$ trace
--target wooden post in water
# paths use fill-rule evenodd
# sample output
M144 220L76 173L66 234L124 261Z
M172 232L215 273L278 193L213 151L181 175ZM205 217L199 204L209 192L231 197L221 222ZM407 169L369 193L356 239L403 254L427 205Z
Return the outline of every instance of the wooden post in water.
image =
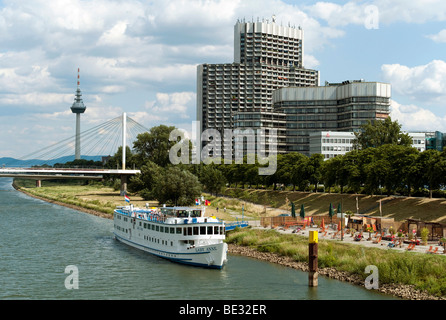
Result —
M318 285L318 232L316 231L310 231L309 234L309 286L312 287L317 287Z

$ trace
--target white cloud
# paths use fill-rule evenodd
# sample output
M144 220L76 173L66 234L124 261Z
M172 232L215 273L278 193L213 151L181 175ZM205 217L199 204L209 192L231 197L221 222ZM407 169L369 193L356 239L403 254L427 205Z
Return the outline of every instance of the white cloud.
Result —
M349 24L363 24L365 19L365 10L366 4L361 5L354 2L349 2L343 5L327 2L317 2L316 4L306 7L306 11L313 17L327 21L328 25L332 27L339 26L345 26Z
M420 101L426 101L434 103L443 102L446 97L446 62L442 60L433 60L427 64L413 67L397 64L383 64L381 70L383 75L384 81L390 82L394 91L398 93Z
M446 115L442 116L438 116L431 111L420 107L415 105L403 105L391 99L390 117L391 115L392 120L396 120L402 125L402 129L406 131L437 131L446 132Z
M177 92L173 93L156 93L156 101L146 102L146 108L150 114L160 114L165 116L168 118L173 116L178 117L185 119L190 118L193 111L193 107L195 107L195 102L196 94L193 92Z
M318 67L320 63L313 55L305 54L304 55L304 64L305 68L314 69Z
M446 43L446 29L442 29L438 34L428 35L427 37L431 39L435 42L442 43Z
M446 2L442 0L425 0L421 1L417 0L394 0L390 1L386 0L377 0L370 3L377 7L379 11L379 18L381 22L388 24L397 22L416 23L420 23L436 21L446 21Z

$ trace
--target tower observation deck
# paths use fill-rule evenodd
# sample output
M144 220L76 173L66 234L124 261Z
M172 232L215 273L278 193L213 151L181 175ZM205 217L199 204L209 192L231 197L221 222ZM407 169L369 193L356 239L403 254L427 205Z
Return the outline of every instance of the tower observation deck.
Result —
M71 107L71 111L76 114L76 125L75 146L75 159L80 159L81 157L80 142L80 114L85 112L86 108L86 107L83 102L82 98L82 94L80 88L80 78L79 73L80 69L78 67L78 73L77 88L75 96L75 99Z

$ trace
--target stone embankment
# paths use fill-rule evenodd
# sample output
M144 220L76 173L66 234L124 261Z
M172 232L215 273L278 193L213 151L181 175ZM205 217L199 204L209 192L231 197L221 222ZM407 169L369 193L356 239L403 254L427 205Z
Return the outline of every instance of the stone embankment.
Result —
M265 252L260 252L255 249L249 247L229 244L228 249L231 254L237 254L277 264L307 272L309 271L308 263L294 261L291 257L286 257L275 253ZM379 284L378 291L384 294L387 294L404 299L413 300L446 300L446 298L441 298L427 294L427 293L416 290L413 286L407 285L385 284ZM364 280L359 276L350 274L346 272L339 271L334 268L319 268L319 274L336 280L347 282L355 285L364 286Z

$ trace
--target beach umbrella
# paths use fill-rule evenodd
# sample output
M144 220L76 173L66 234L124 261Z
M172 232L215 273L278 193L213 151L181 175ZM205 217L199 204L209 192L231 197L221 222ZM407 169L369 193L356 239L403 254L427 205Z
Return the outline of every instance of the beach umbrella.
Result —
M305 211L304 206L302 203L300 213L300 217L304 218L305 216Z
M339 203L337 208L337 212L338 214L342 213L341 203Z
M325 228L325 225L324 220L322 217L321 227L324 231Z
M341 231L341 221L339 221L338 226L338 231Z
M296 217L295 210L295 206L293 202L291 202L291 215L294 219Z
M332 203L330 203L329 210L329 214L330 218L332 218L334 214L334 209Z

